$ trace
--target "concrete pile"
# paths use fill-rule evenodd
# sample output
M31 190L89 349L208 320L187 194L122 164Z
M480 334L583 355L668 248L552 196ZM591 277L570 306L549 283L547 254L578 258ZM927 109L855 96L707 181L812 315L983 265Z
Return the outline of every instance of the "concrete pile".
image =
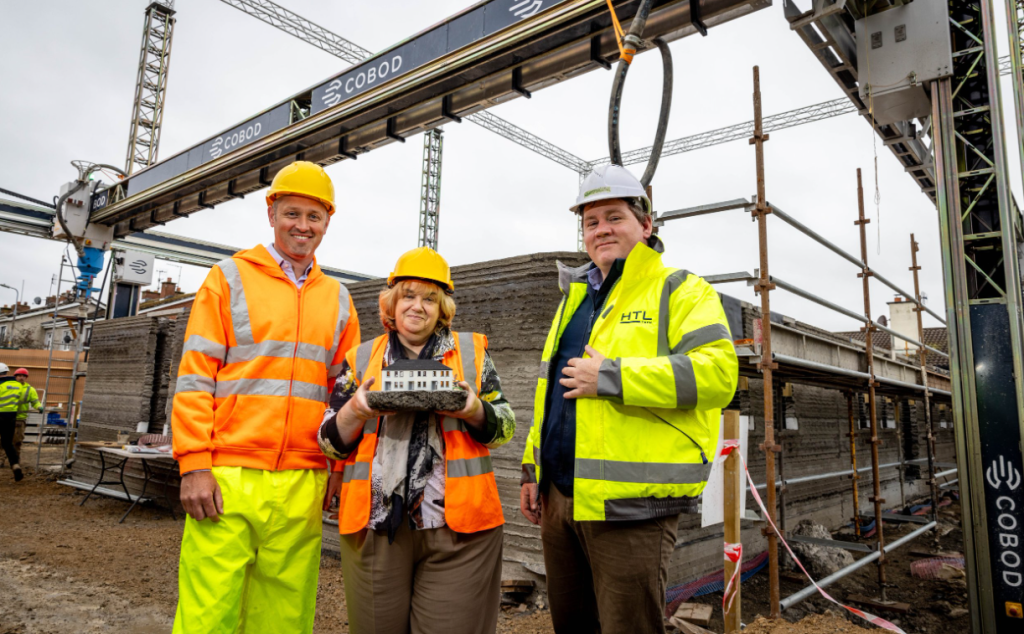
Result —
M849 551L841 548L824 546L802 542L793 541L790 546L803 565L815 579L822 579L856 562L853 556ZM818 539L829 540L833 539L831 532L825 527L810 520L802 520L791 533L793 535ZM780 566L788 570L797 570L796 565L785 551L780 549Z
M143 435L136 431L139 422L149 422L149 432L160 433L166 418L166 404L171 351L175 346L170 340L173 322L165 318L140 316L96 323L94 327L90 344L89 370L83 400L77 441L115 441L119 433L129 433L129 442L133 442ZM71 474L72 479L87 483L95 483L100 474L100 458L96 450L78 446ZM125 469L125 480L131 494L141 491L141 467L133 462ZM107 479L116 474L108 471Z

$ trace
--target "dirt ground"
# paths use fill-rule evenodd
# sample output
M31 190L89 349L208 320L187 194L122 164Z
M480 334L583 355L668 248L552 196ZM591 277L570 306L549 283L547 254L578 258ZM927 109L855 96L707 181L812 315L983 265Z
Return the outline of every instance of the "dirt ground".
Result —
M167 511L150 505L137 508L122 525L116 522L127 507L124 502L96 496L80 507L84 492L56 483L54 475L30 473L22 483L15 484L8 468L0 471L0 616L0 634L88 634L121 631L136 634L169 634L177 598L176 574L183 521L173 521ZM909 564L916 559L906 547L890 556L888 598L912 604L909 614L875 613L900 625L907 633L960 634L970 629L964 580L922 581L909 576ZM821 598L810 599L786 612L782 621L773 622L757 617L767 614L767 576L764 571L743 584L743 612L748 632L759 634L858 633L872 628ZM329 555L322 558L315 629L316 634L332 634L349 632L340 562ZM524 604L504 607L497 630L502 634L551 634L553 630L543 594ZM876 595L875 567L869 565L829 588L839 601L851 594ZM962 553L962 537L958 524L958 505L943 510L942 550ZM722 632L720 593L691 600L715 605L715 616L709 629ZM903 525L886 525L886 535L890 540L911 530ZM803 586L783 579L781 595L786 596ZM931 539L918 539L912 548L929 547Z
M886 588L888 601L910 604L911 610L905 614L859 605L852 605L890 621L909 634L963 634L970 631L966 583L963 577L947 580L924 580L913 577L910 572L910 564L923 558L910 553L921 549L936 552L930 532L887 555L886 574ZM798 626L769 622L753 627L760 616L769 614L768 597L768 578L766 569L742 585L742 611L744 623L752 624L744 632L783 634L801 634L805 632L859 632L859 629L804 629L808 623L820 622L807 617L824 614L829 619L845 620L857 626L881 631L817 594L783 613L785 621L805 621ZM859 569L826 589L832 597L841 602L854 595L878 598L877 566L870 564ZM939 549L944 553L963 553L963 536L959 524L959 503L939 509ZM720 593L695 598L690 601L716 606L710 629L717 632L723 631ZM916 524L885 523L885 542L891 542L920 527ZM788 579L788 575L780 579L780 594L783 599L808 585L805 579L801 582ZM874 543L872 538L858 540L864 543ZM852 537L842 536L848 541L858 541Z

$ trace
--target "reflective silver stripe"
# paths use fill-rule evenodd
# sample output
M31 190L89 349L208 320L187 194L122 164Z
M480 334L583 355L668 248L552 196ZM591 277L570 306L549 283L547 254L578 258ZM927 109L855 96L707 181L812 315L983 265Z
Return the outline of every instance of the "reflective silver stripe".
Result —
M685 334L677 345L672 350L672 354L685 354L701 346L709 344L719 340L732 341L731 334L726 326L719 323L715 323L697 329Z
M188 352L198 352L212 358L220 360L223 364L226 354L227 346L223 345L197 334L192 334L186 341L183 347L183 353Z
M549 370L550 366L548 361L542 361L540 364L539 374L539 378L546 379L548 378Z
M182 375L177 378L175 393L192 392L203 392L211 394L215 394L215 383L214 379L203 375L194 374Z
M710 474L712 464L632 462L577 458L575 465L575 478L617 482L653 484L699 484L705 482Z
M238 346L250 345L255 343L250 323L249 312L241 277L237 264L232 257L217 263L217 267L221 270L228 284L230 293L230 308L235 339Z
M665 280L660 299L659 310L659 317L658 349L657 356L665 356L669 355L671 350L669 342L670 300L672 293L682 285L685 280L691 273L685 270L677 270L670 274Z
M606 500L604 504L605 514L605 519L612 521L631 521L670 516L680 513L696 513L698 509L699 496L683 496L681 497L649 497Z
M366 462L357 462L353 463L345 464L343 471L343 483L347 483L353 480L369 480L370 474L370 463Z
M355 370L357 380L361 382L369 364L373 345L373 340L360 344L357 349Z
M476 385L477 375L475 364L475 344L474 337L472 332L460 332L458 335L460 354L462 361L464 381L468 383L474 392L479 391Z
M267 340L258 343L233 347L228 349L226 363L230 364L250 361L259 357L291 358L294 354L296 358L304 359L320 363L326 363L327 350L323 347L302 342L297 343L284 341Z
M227 381L217 381L215 397L220 398L237 395L288 396L290 386L291 396L325 403L327 396L326 387L306 382L277 379L239 379Z
M531 464L526 464L522 466L525 470L531 483L537 483L536 466Z
M372 434L377 433L378 425L378 419L374 418L365 421L363 431L364 434Z
M329 366L328 371L328 376L331 378L337 377L339 374L343 366L343 362L342 364L338 364Z
M476 476L493 472L491 457L488 455L475 458L452 460L447 460L447 478Z
M326 363L331 364L334 360L339 348L341 336L349 318L350 314L350 297L349 292L345 285L339 283L340 288L338 297L339 307L338 317L332 346L328 352ZM340 371L340 364L329 366L329 377L335 377Z
M621 359L617 358L613 359L605 359L600 365L597 384L597 392L598 396L617 399L621 402L623 395L623 389L621 373Z
M452 432L457 431L466 432L467 430L463 420L449 417L444 417L442 421L442 427L444 432Z
M540 459L540 450L537 446L533 446L533 453L534 463L535 465L539 465L541 464Z
M671 355L669 359L674 376L677 398L677 408L684 409L692 409L697 405L698 393L695 375L691 358L685 355Z

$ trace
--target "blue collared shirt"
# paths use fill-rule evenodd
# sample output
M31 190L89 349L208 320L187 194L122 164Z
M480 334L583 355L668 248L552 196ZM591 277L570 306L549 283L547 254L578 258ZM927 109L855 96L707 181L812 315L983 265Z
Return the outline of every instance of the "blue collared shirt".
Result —
M271 256L277 261L282 270L291 281L295 284L297 288L301 288L310 273L313 265L312 261L300 277L296 278L294 268L287 260L283 258L275 248L273 243L268 243L266 247Z
M542 490L547 491L548 484L553 484L565 496L572 497L574 492L574 472L576 449L576 400L563 398L569 390L559 382L571 358L581 358L589 341L594 320L602 308L605 300L615 282L621 275L625 260L618 259L609 274L605 289L605 278L600 269L594 266L587 272L588 293L571 317L559 341L550 361L555 367L547 388L546 409L541 434Z

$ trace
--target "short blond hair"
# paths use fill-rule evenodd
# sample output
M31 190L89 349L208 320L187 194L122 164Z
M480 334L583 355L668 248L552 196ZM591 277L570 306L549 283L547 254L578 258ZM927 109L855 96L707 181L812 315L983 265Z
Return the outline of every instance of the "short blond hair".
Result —
M382 324L387 331L396 331L395 311L398 300L409 290L435 296L439 305L439 313L435 331L439 333L442 329L449 328L456 311L456 305L452 297L444 292L440 286L431 282L415 279L398 280L393 287L383 289L379 296L379 313Z

